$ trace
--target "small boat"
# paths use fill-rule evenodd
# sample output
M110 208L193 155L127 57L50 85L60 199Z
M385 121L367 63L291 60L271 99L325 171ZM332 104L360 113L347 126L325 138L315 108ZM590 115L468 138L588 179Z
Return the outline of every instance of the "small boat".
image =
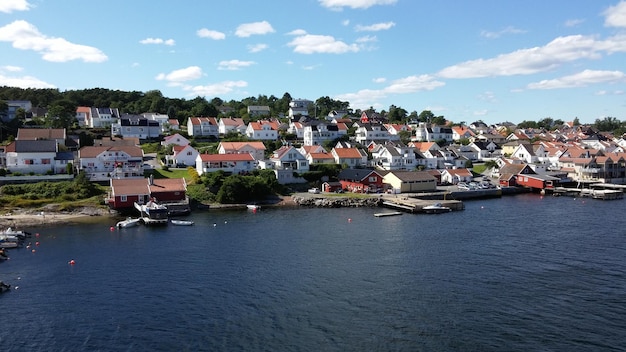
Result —
M374 216L377 217L381 217L394 216L401 215L404 213L397 211L395 212L391 212L375 213Z
M194 222L189 220L188 220L170 219L170 221L173 225L182 226L190 226L194 224Z
M136 218L128 217L127 219L117 222L116 225L117 228L127 228L136 226L140 224L141 218Z
M167 206L160 204L153 200L151 200L145 204L134 203L135 208L140 211L140 218L144 224L149 225L164 225L168 223L169 212Z
M437 214L441 213L450 212L452 209L448 207L444 206L440 203L436 203L431 205L423 207L422 209L425 213L432 214Z
M254 210L260 210L261 206L259 205L253 204L249 204L245 207L247 207L247 209Z

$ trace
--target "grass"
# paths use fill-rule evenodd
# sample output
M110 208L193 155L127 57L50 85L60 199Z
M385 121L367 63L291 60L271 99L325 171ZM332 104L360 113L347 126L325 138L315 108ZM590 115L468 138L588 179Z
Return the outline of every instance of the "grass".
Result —
M164 178L183 178L188 182L192 181L192 177L191 175L187 169L167 169L169 170L161 169L153 169L152 173L153 173L155 179Z

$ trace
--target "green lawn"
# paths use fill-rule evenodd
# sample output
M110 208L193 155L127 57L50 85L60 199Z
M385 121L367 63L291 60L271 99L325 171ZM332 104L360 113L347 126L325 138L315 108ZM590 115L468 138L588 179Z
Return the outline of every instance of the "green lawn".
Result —
M161 169L154 169L152 172L154 176L155 179L164 178L183 178L187 181L191 181L192 177L188 170L186 169L171 169L167 170Z

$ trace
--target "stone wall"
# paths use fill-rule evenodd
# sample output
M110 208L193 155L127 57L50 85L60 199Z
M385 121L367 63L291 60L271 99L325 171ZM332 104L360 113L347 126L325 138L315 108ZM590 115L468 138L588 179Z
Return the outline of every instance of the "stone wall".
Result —
M364 198L345 198L339 197L335 198L321 197L322 198L314 197L291 197L296 205L316 207L334 208L343 207L373 207L382 205L382 200L376 197Z

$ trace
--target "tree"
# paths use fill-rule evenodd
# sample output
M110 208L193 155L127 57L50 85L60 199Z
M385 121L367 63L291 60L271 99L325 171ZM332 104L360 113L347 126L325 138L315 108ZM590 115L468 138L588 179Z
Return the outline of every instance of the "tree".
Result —
M599 131L613 131L619 128L622 124L623 123L616 118L614 117L606 117L601 120L600 119L596 119L594 125Z
M435 117L433 113L429 110L424 110L419 114L418 119L421 122L431 122L431 120Z
M396 105L391 105L389 108L389 112L387 113L387 117L390 122L397 122L404 121L408 118L407 117L408 112L404 109L394 106Z

